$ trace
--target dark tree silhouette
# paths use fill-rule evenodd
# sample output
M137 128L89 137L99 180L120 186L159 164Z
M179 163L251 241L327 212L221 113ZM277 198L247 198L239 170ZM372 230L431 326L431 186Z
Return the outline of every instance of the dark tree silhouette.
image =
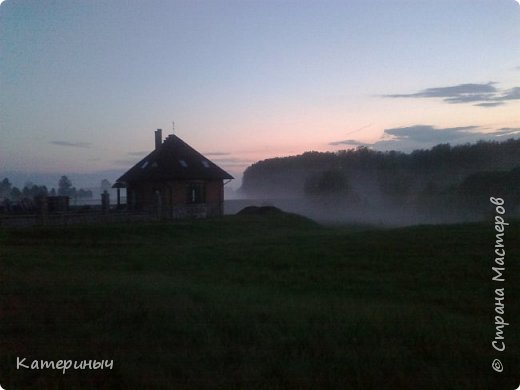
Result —
M8 198L10 195L12 186L8 178L4 178L0 183L0 197L3 197Z
M101 182L101 186L100 184L101 190L102 192L110 190L112 185L111 184L107 179L103 179Z
M67 176L61 176L61 177L58 184L58 195L63 196L72 196L72 184L70 180L69 180Z
M329 169L318 174L312 175L307 178L304 185L304 192L308 195L335 195L348 192L348 181L346 176L342 170L338 169Z

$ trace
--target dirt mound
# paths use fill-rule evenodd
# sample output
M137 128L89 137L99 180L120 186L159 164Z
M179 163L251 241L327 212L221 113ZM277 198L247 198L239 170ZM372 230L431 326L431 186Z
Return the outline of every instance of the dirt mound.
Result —
M280 209L276 207L272 206L247 206L238 212L236 215L277 215L285 213Z

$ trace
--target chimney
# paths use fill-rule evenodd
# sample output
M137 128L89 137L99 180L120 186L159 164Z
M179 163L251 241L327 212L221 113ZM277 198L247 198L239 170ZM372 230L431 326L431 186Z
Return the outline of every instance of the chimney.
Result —
M157 129L155 132L155 149L158 150L162 143L162 129Z

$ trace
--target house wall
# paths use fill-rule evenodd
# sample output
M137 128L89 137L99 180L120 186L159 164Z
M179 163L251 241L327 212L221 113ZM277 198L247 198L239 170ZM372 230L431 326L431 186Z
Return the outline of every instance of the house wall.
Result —
M222 180L200 181L189 181L185 180L181 181L138 183L129 183L127 190L127 202L129 210L140 210L158 213L165 218L179 218L200 217L223 216L223 209L224 193ZM187 197L188 193L188 185L192 182L204 182L205 186L205 203L190 204Z
M216 180L212 181L206 182L206 203L209 207L208 212L208 216L222 216L224 212L224 186L222 180Z

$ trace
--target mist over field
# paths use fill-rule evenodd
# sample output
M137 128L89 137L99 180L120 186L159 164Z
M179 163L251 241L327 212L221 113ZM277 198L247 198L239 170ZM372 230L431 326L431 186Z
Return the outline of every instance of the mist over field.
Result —
M452 147L448 144L438 145L429 150L417 150L408 154L397 152L377 152L363 147L353 150L330 153L310 152L297 156L264 160L254 164L245 171L241 193L245 199L227 201L226 213L231 214L248 205L269 205L306 216L323 223L355 223L396 226L430 223L447 223L477 221L489 216L489 196L504 197L509 216L518 216L520 195L520 140L511 139L501 143L481 141L477 143Z

